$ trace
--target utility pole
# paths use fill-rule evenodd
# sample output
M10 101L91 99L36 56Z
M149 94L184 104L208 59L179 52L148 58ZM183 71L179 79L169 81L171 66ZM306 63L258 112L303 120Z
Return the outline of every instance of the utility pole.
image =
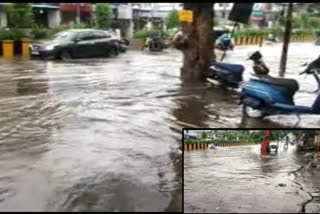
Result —
M78 24L80 24L80 3L76 3L77 7L77 11L76 22Z
M287 56L290 39L291 30L292 26L292 17L293 3L289 3L287 10L286 24L285 29L282 52L280 64L279 76L282 77L284 76L286 68Z
M260 148L261 154L266 154L267 150L268 146L269 148L270 138L270 130L265 130L263 131L264 137L261 144L261 150Z

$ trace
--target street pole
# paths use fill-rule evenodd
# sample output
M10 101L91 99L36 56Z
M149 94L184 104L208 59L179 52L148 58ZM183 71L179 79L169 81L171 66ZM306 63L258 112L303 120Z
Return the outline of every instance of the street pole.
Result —
M80 3L77 3L77 12L76 23L79 24L80 24Z
M292 17L293 3L289 3L287 10L287 14L285 30L284 37L282 53L281 57L279 73L279 76L282 77L284 76L286 68L287 56L290 39L291 30L292 26Z
M270 130L265 130L263 131L264 137L261 143L261 147L260 150L261 154L266 154L267 150L268 146L269 148L270 138Z

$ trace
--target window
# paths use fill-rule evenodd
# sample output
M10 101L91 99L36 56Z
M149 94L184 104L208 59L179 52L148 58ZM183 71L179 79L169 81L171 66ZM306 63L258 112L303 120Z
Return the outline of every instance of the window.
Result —
M80 41L85 40L89 40L94 39L94 36L92 32L80 32L77 37L77 39L82 40Z

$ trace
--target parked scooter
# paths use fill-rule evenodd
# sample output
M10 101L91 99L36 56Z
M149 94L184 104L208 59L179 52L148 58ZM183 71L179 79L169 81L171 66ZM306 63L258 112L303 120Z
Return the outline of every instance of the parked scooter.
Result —
M312 106L298 106L294 104L293 98L295 93L299 90L299 86L297 81L293 79L274 78L270 76L266 75L257 75L256 78L252 78L247 82L243 83L240 88L241 88L241 95L240 102L243 106L243 113L250 117L263 118L264 116L278 114L290 114L295 113L320 114L320 92L317 96ZM320 87L320 57L319 57L311 63L300 75L305 74L309 74L313 75L316 80L318 84L318 90Z
M242 76L245 69L244 66L238 64L234 64L218 62L214 61L210 67L209 70L208 74L207 81L215 85L222 85L226 87L237 88L238 88L239 84L243 81L243 77Z

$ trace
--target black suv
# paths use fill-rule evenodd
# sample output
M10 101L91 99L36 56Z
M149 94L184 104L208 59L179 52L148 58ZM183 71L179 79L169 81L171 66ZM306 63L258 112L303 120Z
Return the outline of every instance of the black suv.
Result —
M30 45L30 52L32 56L36 56L47 59L60 59L65 60L73 58L95 57L110 56L114 56L118 55L119 51L119 42L115 39L107 32L102 30L86 29L73 29L71 30L63 31L53 35L50 39L41 41L35 42Z

